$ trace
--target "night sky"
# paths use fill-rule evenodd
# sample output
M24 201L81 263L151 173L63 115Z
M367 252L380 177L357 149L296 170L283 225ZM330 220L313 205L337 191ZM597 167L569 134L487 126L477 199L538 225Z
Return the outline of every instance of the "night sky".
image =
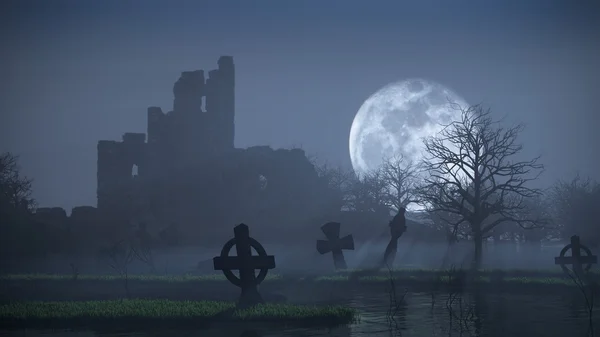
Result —
M484 103L497 116L528 125L520 140L525 144L524 159L541 154L546 171L538 184L544 188L560 178L570 179L576 172L600 179L600 143L598 99L600 95L600 6L591 1L195 1L52 0L28 1L3 1L0 7L1 46L0 151L10 151L21 156L22 171L34 179L34 194L40 206L70 207L96 204L96 146L98 139L119 140L124 132L146 132L146 107L161 106L165 112L172 108L172 87L182 71L215 68L219 55L233 55L236 68L236 146L270 145L277 148L297 146L331 163L350 167L348 136L353 117L365 99L387 83L411 77L424 77L444 84L471 103Z

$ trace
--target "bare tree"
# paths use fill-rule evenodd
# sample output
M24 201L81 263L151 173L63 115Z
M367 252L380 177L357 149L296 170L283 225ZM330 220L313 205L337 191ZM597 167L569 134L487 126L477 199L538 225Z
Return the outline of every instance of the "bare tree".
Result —
M36 220L32 215L35 210L36 204L32 194L32 180L22 174L19 164L19 157L10 152L0 153L0 259L7 258L9 259L21 254L42 254L57 246L49 244L48 235L54 235L55 231L49 231L46 225Z
M507 128L502 127L498 122L493 120L489 110L485 110L479 105L463 108L451 102L452 107L461 111L461 120L445 125L438 137L429 137L424 141L427 157L424 162L424 168L431 174L426 180L427 190L434 193L422 193L423 201L434 211L440 211L456 215L459 221L468 223L475 246L474 257L472 263L472 268L481 268L484 235L500 224L510 220L525 228L531 228L539 225L539 219L525 218L517 215L525 208L524 199L540 195L540 190L528 187L528 183L537 178L544 168L538 162L539 156L529 161L517 161L512 158L524 148L515 141L525 126L521 124Z
M448 210L438 206L442 203L450 203L454 200L459 199L460 195L456 191L448 190L448 186L444 186L443 181L438 181L438 183L432 183L430 179L426 179L426 184L419 189L419 198L427 210L427 214L432 226L446 235L447 242L449 246L457 242L461 239L467 239L470 233L469 229L464 218L452 210ZM435 202L425 202L430 200L435 200Z
M383 174L383 170L374 170L374 171L361 175L357 175L351 180L348 192L348 205L351 210L358 212L389 213L390 210L387 203L388 186Z
M381 176L387 186L386 196L389 207L395 210L402 208L406 208L409 204L418 202L418 168L416 164L406 159L401 155L396 155L389 158L384 159L381 169Z
M116 271L121 278L123 278L126 295L128 297L130 296L129 285L128 281L129 271L129 267L134 258L134 251L130 244L130 240L119 240L114 242L106 249L104 251L109 260L108 264L112 269Z
M419 200L431 200L434 195L438 203L423 203L427 211L428 225L445 236L447 245L443 260L440 268L446 268L450 262L450 259L453 254L453 249L460 240L468 239L470 234L470 229L464 218L454 212L437 207L440 202L449 202L460 197L455 191L443 191L444 185L440 184L428 184L419 189Z
M35 200L31 197L32 189L32 180L22 175L18 163L19 157L9 152L0 154L0 211L8 212L23 211L32 211L35 206Z
M340 167L330 165L326 163L318 163L316 157L311 157L310 160L314 167L318 175L327 185L328 189L331 194L329 197L331 199L332 207L339 211L340 210L348 207L348 195L354 174L353 172L344 169Z
M536 245L538 249L541 249L541 241L549 237L549 231L553 228L552 217L550 213L550 208L547 199L541 196L536 196L534 197L524 199L525 208L517 215L521 218L540 219L539 223L545 226L536 226L537 228L529 229L517 228L523 242Z
M148 266L153 274L157 273L154 257L154 240L150 234L148 233L147 228L145 223L140 223L139 228L135 234L131 239L130 246L131 246L131 250L135 258Z
M564 239L576 234L583 236L594 247L600 246L600 232L598 227L597 220L600 216L600 184L588 178L584 179L578 175L570 181L558 181L551 191L550 197L550 201L552 205L553 214L557 227L557 236Z

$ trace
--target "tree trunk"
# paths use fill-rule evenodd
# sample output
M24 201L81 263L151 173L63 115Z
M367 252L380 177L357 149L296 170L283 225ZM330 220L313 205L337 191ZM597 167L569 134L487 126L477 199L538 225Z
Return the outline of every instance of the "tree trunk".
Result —
M536 240L531 243L531 244L533 248L532 254L542 253L542 244L541 240Z
M496 232L494 232L493 237L493 239L494 247L498 247L498 246L500 243L500 233Z
M483 246L483 237L482 233L478 230L476 230L473 237L475 246L474 255L472 263L472 268L473 270L477 270L481 269L482 264Z
M129 299L130 299L130 294L128 280L128 272L126 268L124 274L125 280L124 278L125 285L126 298Z

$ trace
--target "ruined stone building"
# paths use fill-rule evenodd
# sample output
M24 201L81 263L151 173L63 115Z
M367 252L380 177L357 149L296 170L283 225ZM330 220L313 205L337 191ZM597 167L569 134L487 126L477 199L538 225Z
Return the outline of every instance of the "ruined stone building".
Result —
M223 227L229 232L234 224L242 221L267 228L299 226L313 215L328 212L326 184L319 177L302 149L274 150L267 146L257 146L239 150L234 147L235 127L235 69L232 56L222 56L218 61L218 68L207 73L201 70L183 72L173 87L173 110L165 113L158 106L147 109L147 133L125 133L120 141L103 140L98 142L97 179L97 205L99 213L131 218L164 226L174 223L198 233Z

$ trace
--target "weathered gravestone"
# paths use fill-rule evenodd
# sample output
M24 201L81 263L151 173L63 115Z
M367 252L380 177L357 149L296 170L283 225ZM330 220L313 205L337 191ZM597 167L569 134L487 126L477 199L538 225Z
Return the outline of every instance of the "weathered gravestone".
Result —
M340 239L340 230L341 224L336 222L328 222L320 228L322 230L328 240L317 240L317 251L321 254L325 254L331 252L333 257L334 263L336 269L346 269L347 265L344 258L343 250L354 250L354 242L351 234Z
M397 253L398 241L402 234L407 231L405 214L406 210L404 207L400 207L400 208L396 216L389 222L391 237L390 241L388 244L384 253L384 257L382 263L382 267L392 268Z
M597 256L594 256L589 248L581 244L579 236L575 235L571 237L571 242L564 247L560 252L559 257L555 257L555 264L560 265L565 274L569 275L570 273L569 269L566 265L571 265L575 276L584 279L585 273L589 271L593 264L597 264ZM564 256L570 249L571 251L571 256ZM581 256L583 251L587 256Z
M214 270L221 270L229 281L233 284L241 288L241 295L238 301L238 308L245 308L264 302L258 291L258 286L266 277L269 269L275 268L275 261L274 256L267 255L263 246L253 238L249 236L249 227L243 223L234 228L234 238L230 239L223 247L219 256L213 258ZM229 256L229 251L236 245L237 256ZM258 256L252 256L252 247L256 250ZM233 272L233 270L239 270L239 278ZM259 272L256 277L255 272L258 268Z

